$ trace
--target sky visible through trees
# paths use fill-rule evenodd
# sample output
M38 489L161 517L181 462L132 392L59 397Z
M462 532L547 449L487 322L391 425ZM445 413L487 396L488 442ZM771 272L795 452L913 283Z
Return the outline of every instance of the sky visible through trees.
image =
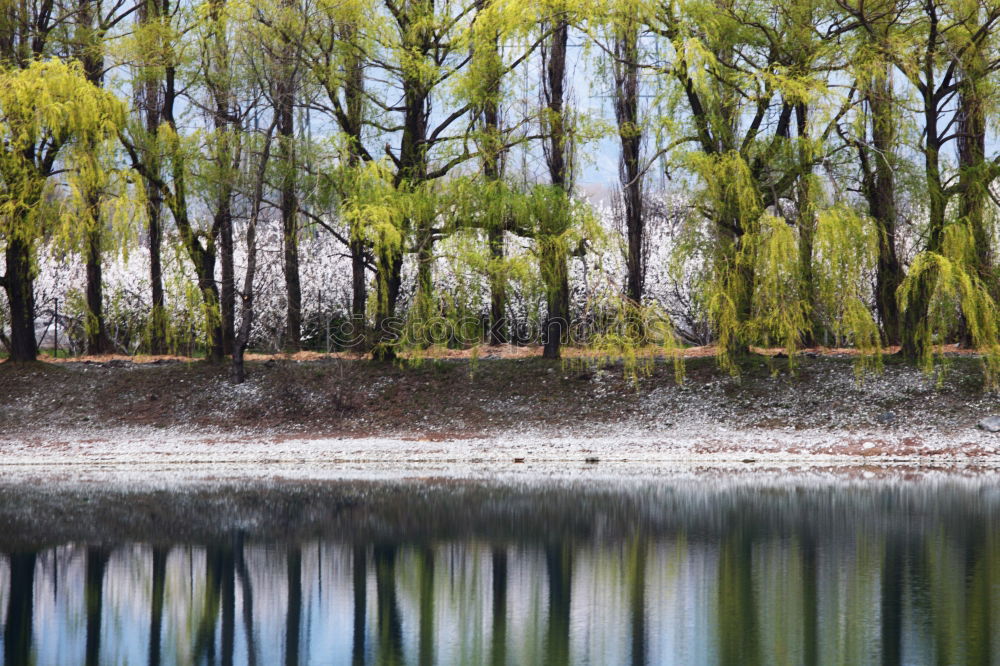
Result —
M554 359L565 344L582 345L631 365L689 344L716 344L720 365L737 373L737 360L753 346L783 347L788 357L813 344L850 345L859 350L861 367L878 367L881 353L898 347L907 359L933 368L941 344L958 343L982 352L990 384L1000 368L996 247L999 3L994 0L799 0L780 4L741 0L547 0L529 3L508 0L29 0L0 0L0 343L12 361L35 360L45 327L58 326L68 344L86 353L188 351L233 361L233 380L242 382L246 349L352 348L382 359L419 355L431 347L536 342Z

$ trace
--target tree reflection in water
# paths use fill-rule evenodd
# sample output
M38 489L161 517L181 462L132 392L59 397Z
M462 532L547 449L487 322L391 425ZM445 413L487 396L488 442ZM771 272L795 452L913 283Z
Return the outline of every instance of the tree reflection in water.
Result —
M3 623L3 663L393 664L646 663L986 663L1000 652L1000 485L969 480L950 482L840 482L826 485L711 483L590 485L559 483L518 486L498 484L272 484L258 488L213 486L156 495L156 521L146 520L150 497L139 492L109 494L42 528L24 518L78 503L80 490L0 488L0 610Z

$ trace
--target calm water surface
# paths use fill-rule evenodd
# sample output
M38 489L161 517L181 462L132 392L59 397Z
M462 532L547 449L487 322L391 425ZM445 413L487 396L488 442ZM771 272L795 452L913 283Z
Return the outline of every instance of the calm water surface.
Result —
M767 481L708 475L680 480L481 482L466 481L201 483L170 490L0 483L0 619L3 664L613 664L1000 663L1000 483L988 479Z

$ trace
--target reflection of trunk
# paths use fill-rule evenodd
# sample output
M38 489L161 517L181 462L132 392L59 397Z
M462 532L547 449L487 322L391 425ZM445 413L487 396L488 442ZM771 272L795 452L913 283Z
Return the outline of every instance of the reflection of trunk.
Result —
M629 570L630 575L629 585L631 644L631 661L633 665L642 665L647 663L648 658L646 640L646 578L647 546L645 539L639 537L633 545L632 561Z
M367 590L367 551L364 546L356 545L353 552L352 578L353 594L353 625L352 666L363 666L365 662L365 649Z
M883 563L881 569L881 628L882 664L901 664L902 637L903 581L905 560L900 544L891 536L886 539Z
M86 553L85 594L86 622L86 635L85 662L88 666L100 664L100 652L101 626L103 607L103 588L104 576L109 556L106 550L99 547L88 547Z
M378 663L390 666L403 663L402 638L402 629L396 593L396 574L395 567L397 552L396 545L375 545L374 550L374 559L376 579L377 603Z
M34 580L36 557L35 553L14 553L9 556L10 578L7 609L3 638L5 664L31 664L31 656L33 625L33 612Z
M243 618L244 632L247 642L247 662L249 666L255 666L257 662L256 658L257 654L253 615L253 589L245 561L243 536L241 532L236 539L234 558L234 568L240 579L241 591L243 602Z
M804 660L806 664L815 664L819 663L818 657L819 615L817 586L819 574L817 563L817 558L815 538L806 525L806 532L801 543L803 614L803 630Z
M152 558L152 587L150 613L150 637L148 655L148 662L150 666L158 666L161 662L161 650L163 615L165 595L165 586L167 551L158 547L153 549Z
M742 532L743 528L735 527L737 533L726 536L722 544L719 565L719 582L717 588L719 598L717 603L718 615L717 623L719 634L720 660L722 664L752 665L760 663L757 609L752 577L752 551L750 537Z
M222 548L215 546L206 550L205 579L202 591L204 598L202 613L196 628L194 646L194 661L199 662L203 660L210 662L214 661L215 651L215 632L220 606L220 588L226 567L226 561L227 555Z
M545 664L570 664L570 619L572 576L572 552L568 544L549 545L545 550L547 568L549 604L547 633L545 643L546 656Z
M234 555L232 550L226 550L221 583L221 663L225 666L231 666L234 662L235 636L235 579L236 575Z
M419 630L418 663L422 665L434 664L434 553L430 547L423 547L420 552L419 591Z
M492 625L491 648L491 665L496 666L506 665L507 621L507 588L508 570L507 553L504 548L495 548L492 553Z
M630 15L623 18L624 22L615 38L613 63L615 90L614 107L621 147L619 173L627 242L626 265L626 296L635 304L641 304L644 283L645 271L642 252L644 230L642 204L642 179L640 173L640 164L642 135L639 125L639 98L638 93L639 79L638 48L639 26L635 16Z
M2 283L7 294L9 309L11 334L9 340L10 360L16 362L36 361L37 353L34 326L34 307L33 280L31 276L32 250L30 243L15 237L8 240L5 252L6 270Z
M996 621L996 614L993 606L996 587L993 575L996 569L992 564L992 544L988 543L985 536L990 530L978 521L968 528L971 534L965 544L966 586L963 591L966 595L966 628L965 635L960 637L960 642L967 646L967 663L984 664L991 663L991 651L992 645L991 634Z
M299 650L301 626L302 596L301 568L302 562L302 553L300 547L296 546L290 549L287 556L287 574L288 596L286 618L285 665L299 664Z

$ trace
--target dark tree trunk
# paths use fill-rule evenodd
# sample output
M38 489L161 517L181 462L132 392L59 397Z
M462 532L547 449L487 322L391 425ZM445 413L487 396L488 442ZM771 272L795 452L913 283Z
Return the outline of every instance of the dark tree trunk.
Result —
M14 362L28 362L35 361L37 357L37 343L35 337L33 280L31 272L32 256L32 248L28 242L15 237L9 240L5 251L6 271L3 281L10 310L10 360Z
M150 262L151 301L151 308L149 330L149 350L151 354L163 354L167 352L166 318L161 255L162 233L162 201L158 188L147 186L149 197L147 207Z
M502 275L496 274L500 271L496 266L503 261L505 254L503 229L491 228L488 232L488 241L491 259L495 267L490 279L490 304L489 345L502 345L508 342L506 315L506 280Z
M379 274L377 278L377 295L378 301L374 335L375 345L373 351L373 357L377 360L387 361L395 359L396 355L395 347L400 331L400 323L395 318L395 308L402 282L402 256L398 254L393 256L381 258L377 263Z
M926 251L939 253L943 243L945 224L945 216L948 196L945 190L939 163L941 144L939 129L940 110L939 103L932 86L926 86L923 97L924 123L924 173L928 197L928 231ZM921 357L924 345L929 344L928 333L930 324L927 319L933 290L938 275L932 270L927 270L917 276L913 292L903 316L901 352L908 361L918 361Z
M501 123L500 108L502 73L499 58L499 35L495 35L486 53L481 55L490 65L484 86L485 100L481 108L483 132L480 148L482 154L483 176L488 183L495 183L501 180L503 172L503 140L501 134ZM502 269L502 263L505 255L504 232L506 221L502 219L490 219L487 231L487 241L492 265L489 272L490 310L488 341L490 345L502 345L508 341L506 321L507 281ZM480 12L485 8L485 0L478 0L477 7Z
M875 293L876 309L881 323L883 338L888 345L900 342L900 312L896 293L904 278L903 269L896 252L896 237L897 215L894 170L894 159L896 148L896 126L894 116L891 80L886 69L874 76L867 96L871 117L871 151L864 147L859 148L863 172L863 185L870 213L877 226L879 238Z
M88 321L86 327L86 349L88 354L95 355L105 354L111 352L113 348L111 341L108 335L103 314L102 273L101 253L102 235L101 229L95 228L87 233L86 244L86 298L88 313Z
M344 88L346 123L342 128L348 139L348 157L351 167L358 167L362 161L362 133L364 117L364 62L361 57L355 55L345 64L346 78ZM361 338L365 337L368 292L367 287L367 263L368 247L361 237L360 230L351 227L349 247L352 265L352 317L355 324L361 328L358 332ZM352 25L346 25L340 37L348 43L355 38L356 30Z
M350 249L352 265L352 316L355 322L365 322L367 303L367 278L365 258L366 249L364 242L357 240L351 240Z
M209 251L201 254L201 260L197 270L198 282L204 301L210 312L210 325L208 345L208 359L215 364L223 361L224 355L223 346L224 332L222 319L219 312L219 305L220 301L218 284L214 280L216 259L215 253Z
M803 335L802 344L807 347L813 346L819 326L817 293L813 266L814 242L816 227L816 218L812 200L812 154L809 146L808 105L800 102L796 107L797 135L799 142L799 161L802 172L799 176L796 195L797 203L797 224L799 232L799 262L802 282L803 298L809 307L810 327Z
M959 84L958 134L959 182L959 215L969 225L973 238L975 257L974 274L988 290L995 300L1000 295L1000 291L993 276L993 264L991 234L986 218L987 203L989 198L989 181L984 175L985 161L986 120L985 103L981 89L985 76L976 76L976 72L985 68L977 51L972 57L971 72L965 72ZM967 348L975 346L973 334L964 316L961 322L960 339Z
M302 304L299 265L299 253L295 167L294 134L294 82L287 77L278 82L278 89L275 100L281 168L280 203L280 213L282 222L284 253L283 258L287 305L285 338L284 345L287 351L299 351L301 343L301 310Z
M626 268L627 272L625 289L627 298L637 305L641 304L644 286L645 268L643 261L643 243L644 225L642 203L641 151L642 133L639 123L639 79L638 46L639 26L635 16L627 16L615 39L614 49L615 113L621 147L619 169L622 203L627 239Z
M221 272L220 297L221 331L221 351L223 355L232 354L235 336L235 281L234 258L233 223L231 204L231 199L228 195L224 200L220 202L221 207L217 214L217 221L219 232L219 257Z
M87 353L97 355L111 352L112 345L107 332L103 315L102 249L103 224L100 194L92 189L85 194L89 227L86 234L85 260L86 266L86 294L87 320L85 328ZM103 87L104 57L102 51L103 30L101 26L100 7L96 0L83 0L80 4L79 20L82 27L83 41L75 45L78 50L77 56L82 63L86 79L96 87Z
M161 251L163 228L163 202L161 190L149 177L143 178L146 197L147 228L150 259L151 308L148 330L148 345L151 354L164 354L167 350L166 320ZM137 106L140 110L148 144L147 159L150 171L159 177L161 173L159 148L155 144L154 138L163 119L165 97L161 90L165 80L160 77L153 77L150 72L144 72L147 81L137 90ZM139 19L141 23L157 21L169 11L169 2L165 0L151 0L139 4Z
M566 67L569 27L565 20L560 19L553 29L552 34L543 53L543 94L548 113L548 131L545 144L545 155L552 186L562 189L567 197L571 189L571 169L569 165L569 137L566 129L564 116ZM544 339L543 358L558 360L563 337L569 330L569 301L568 272L565 248L554 238L539 239L543 246L541 253L548 269L543 268L543 274L548 274L547 293L547 317L544 328ZM545 230L555 237L557 230Z

